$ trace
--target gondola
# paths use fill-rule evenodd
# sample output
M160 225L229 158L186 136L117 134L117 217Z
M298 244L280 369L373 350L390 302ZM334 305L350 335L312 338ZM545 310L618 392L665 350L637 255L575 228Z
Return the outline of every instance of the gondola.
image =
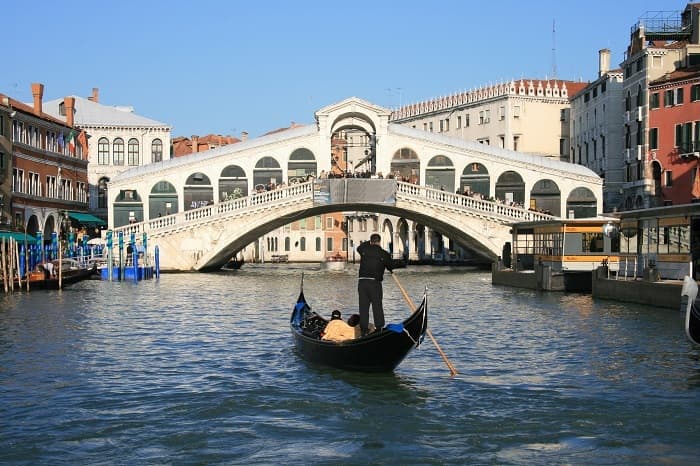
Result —
M227 271L238 270L243 266L244 262L244 258L238 259L239 258L234 256L231 260L228 261L225 265L221 267L221 270Z
M419 346L427 330L427 289L424 293L421 303L411 315L400 324L390 324L379 330L360 338L338 342L322 340L320 336L328 320L313 311L304 296L302 279L302 288L291 315L290 324L296 349L300 356L309 362L346 370L365 372L392 372L414 347Z
M685 333L689 340L696 345L700 345L700 310L696 304L696 299L698 292L698 286L695 280L689 276L685 276L681 292L681 296L687 296L687 300L685 312Z

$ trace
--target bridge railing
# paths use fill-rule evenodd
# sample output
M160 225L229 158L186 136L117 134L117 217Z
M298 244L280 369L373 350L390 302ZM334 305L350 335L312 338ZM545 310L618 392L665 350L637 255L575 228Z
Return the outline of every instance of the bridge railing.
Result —
M148 220L143 222L121 226L113 229L116 235L121 230L126 237L132 233L138 234L144 232L150 233L161 230L176 229L181 226L210 219L219 219L248 209L275 203L281 200L290 198L299 199L313 196L313 182L311 181L273 190L255 193L245 197L206 206Z
M116 235L121 230L126 237L132 233L137 234L176 229L182 226L212 219L217 219L238 213L251 208L274 204L286 199L296 199L313 198L314 182L310 181L268 191L252 194L248 196L152 219L142 222L118 227L113 229ZM397 182L397 196L403 196L420 201L425 200L431 202L473 211L500 218L505 221L531 221L551 219L553 216L518 207L444 191L404 182Z
M452 206L456 206L473 211L485 213L502 219L508 221L529 221L544 220L554 218L550 215L526 209L497 202L475 198L471 196L453 193L410 183L400 182L397 185L397 192L408 197L416 199L426 199L436 203Z

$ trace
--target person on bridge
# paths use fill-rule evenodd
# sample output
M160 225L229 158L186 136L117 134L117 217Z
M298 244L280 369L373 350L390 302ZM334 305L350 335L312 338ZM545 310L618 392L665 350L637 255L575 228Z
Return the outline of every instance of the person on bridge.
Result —
M358 289L359 301L360 329L363 336L368 333L369 323L369 308L371 303L375 328L379 331L384 327L383 298L382 282L385 269L393 273L392 260L390 254L380 246L381 236L375 233L370 236L370 242L363 242L358 246L357 251L361 257L359 272Z

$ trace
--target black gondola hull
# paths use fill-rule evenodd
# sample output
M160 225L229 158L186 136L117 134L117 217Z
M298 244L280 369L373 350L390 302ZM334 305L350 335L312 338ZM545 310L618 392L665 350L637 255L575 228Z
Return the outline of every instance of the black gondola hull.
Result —
M361 338L339 342L333 342L320 339L305 332L300 323L303 318L301 314L306 309L311 310L305 300L302 292L291 317L291 327L296 349L299 355L305 360L309 362L345 370L368 372L389 372L394 370L416 345L420 343L427 329L427 299L425 295L420 305L413 314L402 323L404 331L400 333L385 329Z

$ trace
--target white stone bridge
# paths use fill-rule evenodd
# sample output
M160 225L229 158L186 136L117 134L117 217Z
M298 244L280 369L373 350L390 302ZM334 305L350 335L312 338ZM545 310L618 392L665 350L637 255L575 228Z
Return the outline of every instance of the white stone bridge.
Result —
M441 232L486 258L492 259L499 255L504 242L510 241L509 224L518 221L541 220L552 216L525 209L393 180L347 178L310 181L292 186L146 221L115 228L114 233L122 232L127 239L133 232L138 238L147 233L149 247L159 246L162 270L217 270L238 251L261 236L281 226L303 218L328 212L353 210L383 213L409 219ZM398 247L410 247L413 237L407 243L397 242ZM339 201L332 199L334 193L341 193ZM367 196L367 192L379 194Z
M149 250L158 245L163 270L209 270L218 268L244 247L265 234L297 220L331 212L375 212L400 218L389 237L395 257L409 257L416 240L416 227L423 226L435 230L488 260L500 255L505 242L510 240L509 223L553 217L589 217L602 211L602 181L597 174L584 167L532 154L522 153L442 135L389 122L390 111L354 97L316 111L314 125L298 126L243 142L127 170L109 181L108 191L101 194L109 206L109 227L116 232L148 234ZM331 175L342 175L346 178L325 178Z

